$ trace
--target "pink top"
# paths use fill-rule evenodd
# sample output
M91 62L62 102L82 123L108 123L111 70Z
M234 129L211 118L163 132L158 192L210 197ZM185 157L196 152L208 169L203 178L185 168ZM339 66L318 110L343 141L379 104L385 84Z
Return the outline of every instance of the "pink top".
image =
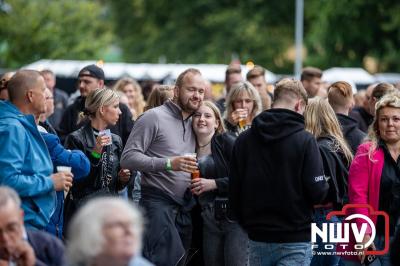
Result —
M349 204L369 204L376 211L379 207L379 197L380 183L384 162L384 152L380 147L373 152L372 161L369 157L368 151L371 146L371 141L360 145L350 167L348 181ZM359 213L368 216L376 226L377 216L370 216L367 208L353 208L350 213ZM354 250L354 238L352 238L348 248L344 249L338 249L339 252L344 250L349 251ZM351 259L357 259L357 256L347 256L343 255L344 258ZM355 218L355 222L361 227L361 221ZM368 225L367 233L371 233L371 229Z

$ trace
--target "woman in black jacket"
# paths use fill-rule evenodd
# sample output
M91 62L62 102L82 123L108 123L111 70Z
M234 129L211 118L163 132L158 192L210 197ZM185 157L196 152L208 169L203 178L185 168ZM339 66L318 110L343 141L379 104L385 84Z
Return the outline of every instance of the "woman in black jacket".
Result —
M65 220L68 221L75 211L78 206L86 200L97 195L117 194L129 181L131 175L129 170L125 169L120 169L119 163L122 152L122 142L120 137L105 129L109 126L116 124L121 113L119 106L119 95L116 91L105 88L103 89L98 89L90 93L86 99L84 112L81 114L82 118L88 117L89 121L80 128L67 136L65 146L68 149L78 149L84 152L89 159L91 164L89 176L81 181L76 181L67 196L65 206Z
M328 222L326 219L326 215L334 209L341 210L342 206L348 202L347 183L348 173L348 169L351 163L353 156L351 151L343 136L340 126L334 111L327 100L317 97L310 100L304 112L306 130L313 134L317 140L324 167L324 174L329 184L329 190L327 198L324 205L314 206L315 210L315 221L319 227ZM312 260L311 266L321 265L334 266L339 264L340 257L332 255L315 255ZM334 216L329 222L339 222L338 218ZM321 247L317 251L325 251ZM320 246L323 244L317 242Z
M197 138L197 153L200 172L200 178L192 179L192 193L198 196L202 210L203 226L203 247L204 261L205 265L246 265L247 259L247 243L248 239L246 234L236 222L229 219L227 215L228 201L227 197L229 177L228 176L230 157L236 136L226 133L218 108L212 103L206 100L195 113L193 117L193 128Z

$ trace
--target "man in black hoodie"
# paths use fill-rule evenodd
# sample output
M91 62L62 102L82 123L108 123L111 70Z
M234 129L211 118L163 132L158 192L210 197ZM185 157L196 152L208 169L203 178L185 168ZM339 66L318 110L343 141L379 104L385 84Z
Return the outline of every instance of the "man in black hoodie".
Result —
M276 84L275 97L272 109L265 111L255 118L251 128L240 135L235 144L231 162L229 196L232 214L249 235L250 241L250 265L309 265L312 257L311 252L311 226L313 214L313 205L320 203L325 199L328 191L328 185L324 178L322 161L315 138L304 129L304 119L303 114L307 101L307 93L299 80L285 79Z
M344 136L354 155L356 152L358 147L362 142L366 136L366 134L358 128L358 122L354 119L349 116L350 111L354 105L353 95L351 86L348 82L340 81L332 84L328 89L328 101L331 106L335 112L339 121Z
M105 78L104 71L96 65L92 64L81 69L78 75L78 84L81 96L76 99L75 102L67 107L63 115L59 127L61 141L64 141L67 135L80 128L86 121L78 123L79 113L84 111L85 105L85 101L87 96L90 92L103 87ZM112 133L116 134L121 137L124 145L125 145L133 126L133 122L132 115L128 107L124 104L120 103L119 106L121 114L116 125L108 127Z

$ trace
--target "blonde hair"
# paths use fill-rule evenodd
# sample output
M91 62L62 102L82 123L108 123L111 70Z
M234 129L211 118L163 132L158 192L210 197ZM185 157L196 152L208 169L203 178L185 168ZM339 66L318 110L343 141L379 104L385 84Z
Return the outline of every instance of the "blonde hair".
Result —
M379 120L380 114L379 116L380 110L381 110L386 107L399 108L400 108L400 92L396 91L393 91L389 93L384 95L375 105L375 115L374 120L372 124L369 128L368 137L371 142L371 144L370 148L368 152L369 158L372 161L374 151L375 151L378 146L378 143L381 138L380 136L379 127Z
M128 85L131 84L136 92L137 97L134 98L134 100L133 104L129 105L129 108L135 110L135 114L133 115L136 115L135 119L139 116L144 112L144 108L146 104L146 103L143 96L142 89L138 82L131 78L127 77L123 78L122 78L117 81L113 88L114 89L118 91L124 92L124 88Z
M203 105L208 107L213 111L216 121L218 121L218 125L219 124L216 130L217 135L218 134L221 134L225 132L226 131L222 117L222 116L219 110L215 104L213 102L209 101L203 101L202 104Z
M246 92L253 101L254 103L252 113L248 115L252 119L259 114L262 110L261 98L258 92L250 82L246 81L247 82L240 82L236 83L231 87L226 99L225 106L226 104L226 110L224 114L224 118L227 119L231 114L234 110L233 104L236 99L244 92Z
M325 137L332 137L334 142L334 148L333 146L335 152L339 151L343 153L349 166L353 158L353 155L345 140L338 120L333 109L329 104L328 101L319 97L314 98L310 99L308 104L305 109L304 115L305 119L305 129L315 136L316 138Z
M274 100L273 105L279 102L290 102L293 100L299 100L297 99L303 100L305 106L308 102L308 98L307 93L304 87L300 81L292 78L284 78L277 83L274 92Z
M174 86L172 85L157 85L151 92L147 100L147 104L144 109L144 111L146 111L155 107L162 105L166 100L171 99L172 99L174 95L174 90L173 92Z
M79 117L80 118L78 122L79 123L84 120L88 118L94 118L96 115L97 109L98 111L101 107L106 106L112 105L115 101L118 101L120 97L118 92L112 89L106 88L101 88L103 89L98 89L91 92L89 94L86 98L85 103L85 108L83 112L80 112Z

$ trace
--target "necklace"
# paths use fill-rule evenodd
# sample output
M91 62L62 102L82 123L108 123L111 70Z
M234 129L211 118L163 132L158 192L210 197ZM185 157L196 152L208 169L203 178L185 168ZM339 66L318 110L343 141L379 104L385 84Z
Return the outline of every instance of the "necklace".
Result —
M207 146L211 143L211 139L209 142L204 145L198 145L199 148L203 148Z

